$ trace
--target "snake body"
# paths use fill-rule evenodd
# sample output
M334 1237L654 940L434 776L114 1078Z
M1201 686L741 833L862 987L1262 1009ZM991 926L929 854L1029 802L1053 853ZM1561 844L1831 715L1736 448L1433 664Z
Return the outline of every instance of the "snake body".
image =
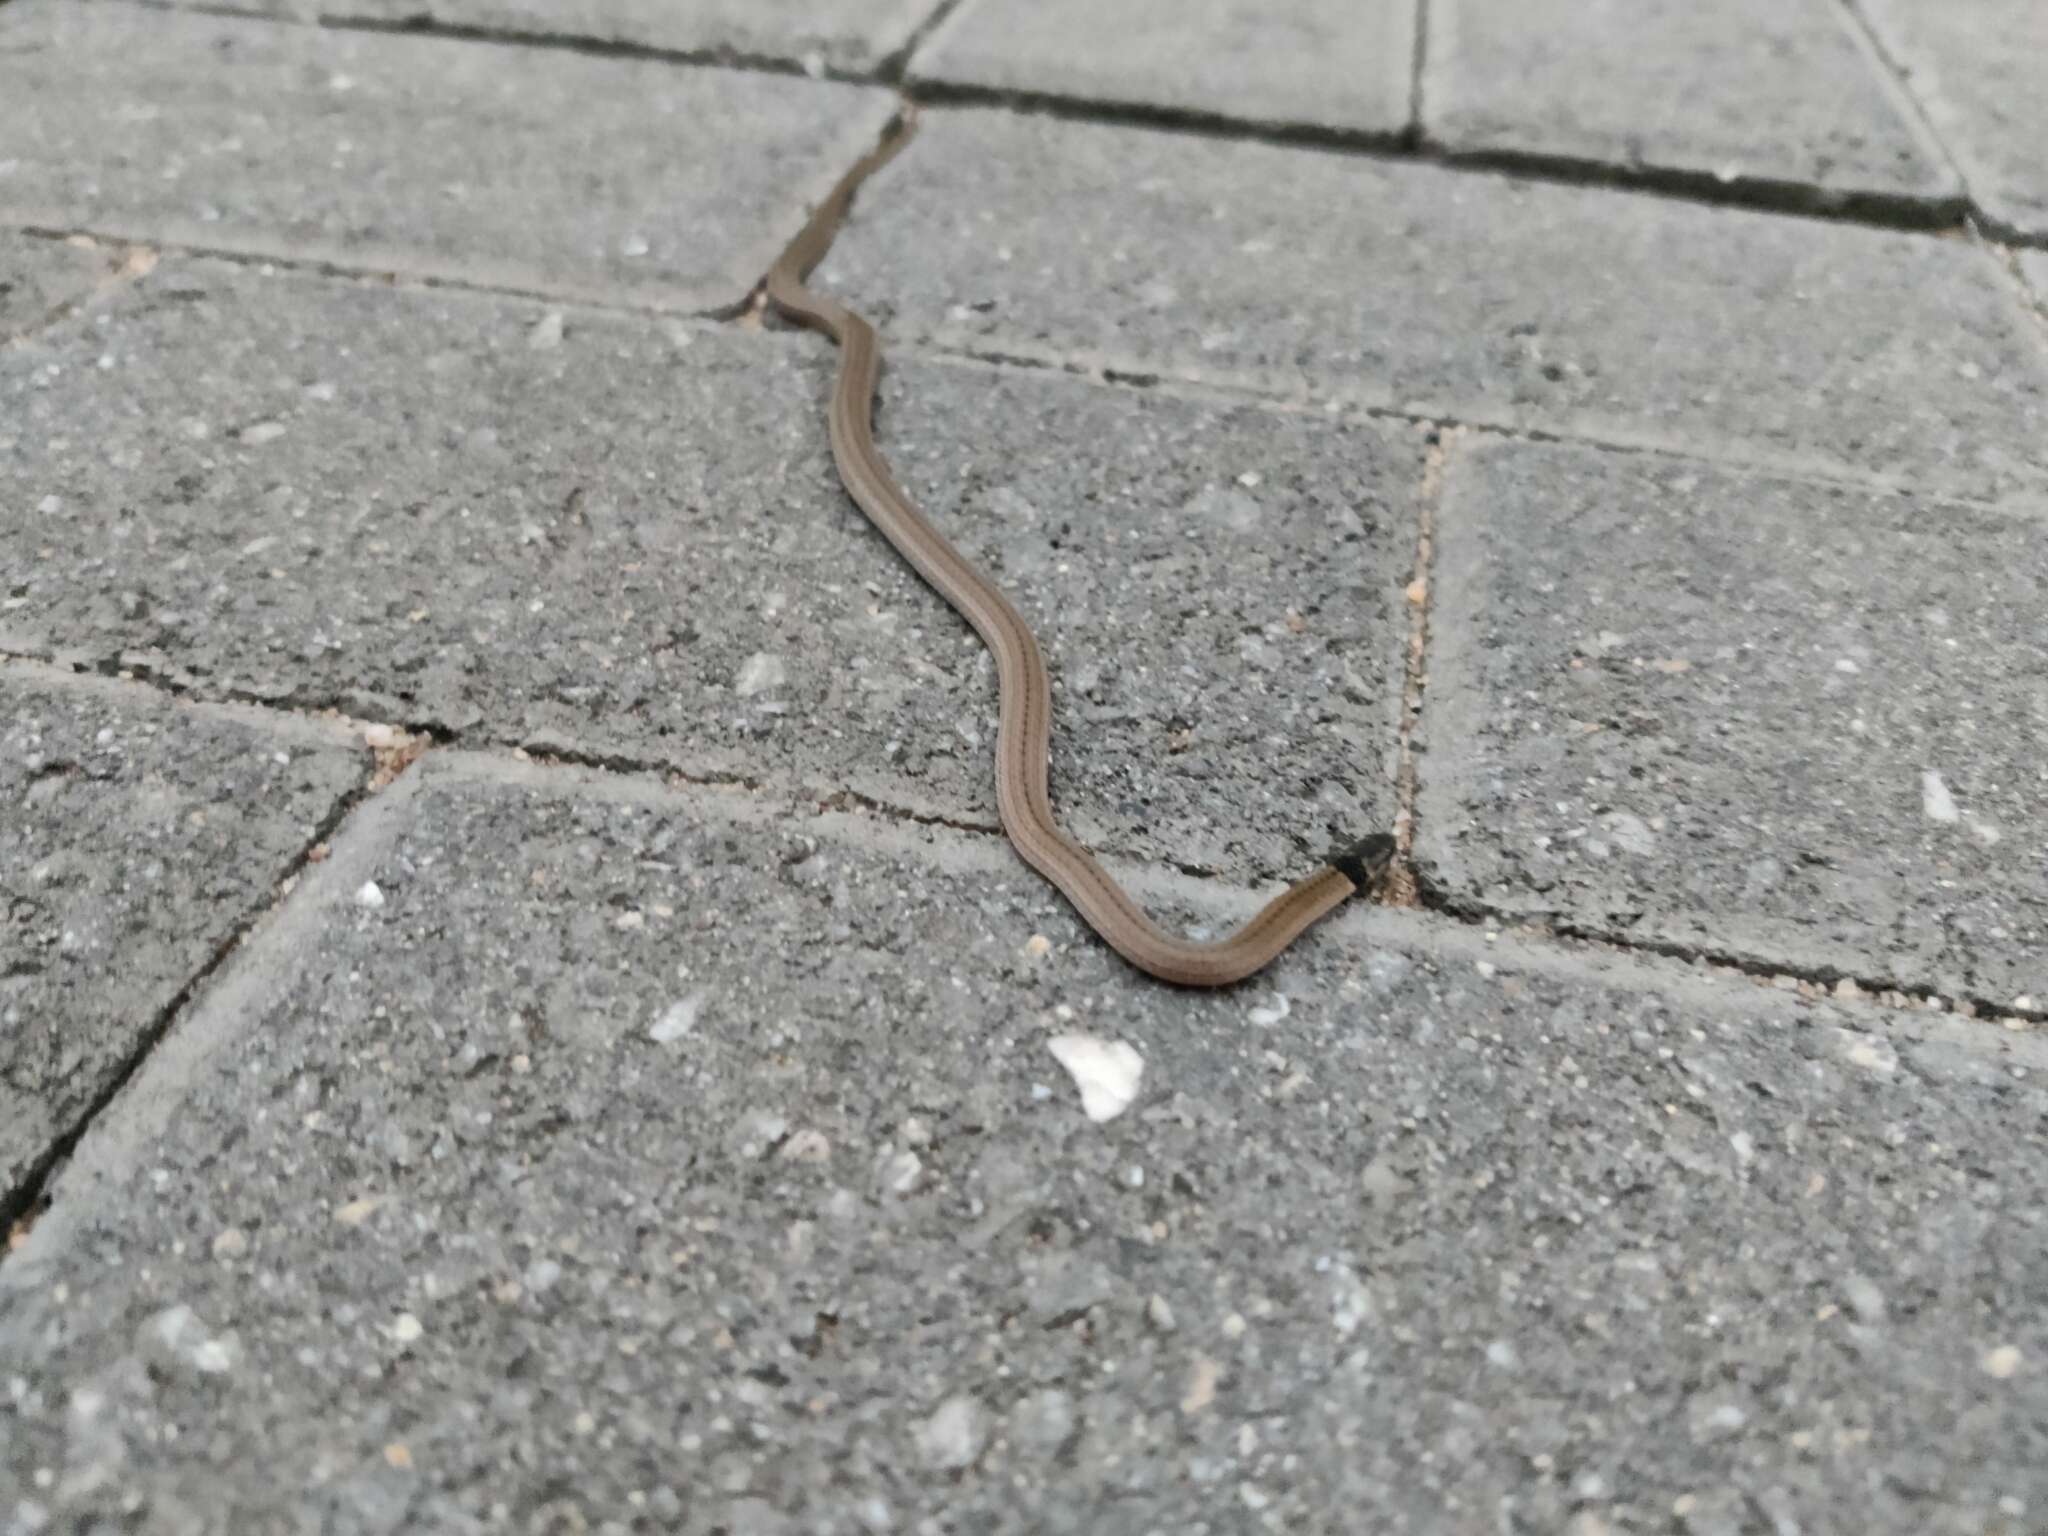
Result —
M849 495L896 550L975 630L997 659L1000 707L996 755L998 807L1003 827L1020 855L1066 897L1101 938L1136 967L1167 982L1204 987L1226 986L1261 970L1309 927L1355 893L1375 888L1386 873L1396 845L1392 836L1375 833L1340 853L1279 895L1236 931L1214 942L1192 942L1166 931L1151 920L1087 850L1058 828L1047 791L1051 703L1047 669L1031 629L1003 593L926 520L898 484L872 438L872 407L882 359L875 330L859 315L805 285L809 273L823 257L861 181L894 152L894 141L879 146L837 184L766 277L766 295L783 316L829 335L841 352L828 414L830 442L837 470Z

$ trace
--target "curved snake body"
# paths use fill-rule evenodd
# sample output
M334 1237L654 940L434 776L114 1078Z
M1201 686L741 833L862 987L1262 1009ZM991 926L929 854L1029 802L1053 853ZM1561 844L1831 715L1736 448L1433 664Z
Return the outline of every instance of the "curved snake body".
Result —
M828 416L831 448L844 487L868 518L929 585L966 619L997 659L1000 697L997 761L998 806L1002 824L1021 856L1066 896L1093 929L1132 964L1160 979L1189 986L1225 986L1261 970L1300 934L1352 895L1378 886L1394 853L1394 838L1382 833L1367 837L1273 899L1244 925L1220 941L1197 943L1176 936L1156 925L1086 849L1058 829L1048 794L1050 691L1047 670L1033 632L1002 592L925 519L896 482L872 437L872 408L881 362L876 332L861 316L807 287L804 279L824 254L860 182L894 151L885 143L840 180L766 278L766 296L786 317L830 335L842 353Z

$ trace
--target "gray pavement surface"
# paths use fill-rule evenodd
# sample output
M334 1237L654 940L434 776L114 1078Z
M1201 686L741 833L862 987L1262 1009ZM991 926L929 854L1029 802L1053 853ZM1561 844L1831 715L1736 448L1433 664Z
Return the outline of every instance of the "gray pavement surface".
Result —
M819 427L832 357L807 335L765 336L250 271L218 263L167 262L117 307L0 359L0 461L34 504L47 495L69 510L0 529L0 647L98 665L125 662L212 694L322 707L526 746L667 763L698 777L785 781L993 826L994 670L982 646L844 502ZM1072 377L903 361L890 367L883 440L912 492L1016 593L1063 682L1055 781L1085 836L1240 877L1288 869L1389 821L1422 435L1411 427L1104 388ZM1204 807L1234 806L1227 828Z
M0 671L0 831L0 1145L0 1200L7 1198L113 1086L193 980L254 915L369 773L368 752L342 728L209 706L185 706L138 685L17 672Z
M1971 0L1957 4L1923 4L1913 0L1854 0L1889 56L1905 75L1939 135L1960 166L1980 209L1993 229L2041 244L2048 244L2048 132L2048 87L2044 87L2042 61L2048 58L2048 9L2033 0Z
M155 1528L872 1530L1347 1529L1357 1508L1395 1530L1558 1529L2013 1529L2034 1510L2048 1421L2037 1365L2048 1339L2028 1278L2048 1257L2027 1186L2040 1161L2042 1043L1947 1020L1819 1005L1646 962L1577 957L1399 913L1354 913L1249 995L1176 995L1121 969L998 841L831 816L795 821L775 802L446 757L372 804L352 838L241 956L165 1062L166 1099L125 1102L79 1151L50 1214L0 1272L17 1467L42 1518L72 1527L125 1515ZM1077 1033L1126 1043L1144 1062L1135 1102L1115 1121L1090 1122L1047 1043ZM1179 881L1180 900L1215 918L1246 904Z
M230 0L170 0L199 10L240 12L296 21L403 26L426 22L438 28L535 39L600 44L723 60L777 62L817 70L874 71L905 48L942 0L833 0L823 7L810 0L690 0L687 5L661 0Z
M881 317L891 335L956 350L1095 362L1324 400L1701 453L2048 507L2048 366L2037 337L2015 327L2012 283L1990 254L1958 241L1400 162L974 109L926 113L913 149L878 174L821 272L824 281Z
M69 309L87 299L118 272L118 256L64 242L0 234L0 345L15 340L62 316Z
M2022 250L2017 253L2019 267L2023 278L2030 286L2034 298L2048 312L2048 251Z
M817 197L876 139L895 109L888 94L853 86L438 38L327 30L107 4L23 3L0 8L0 131L9 170L0 180L0 216L20 224L170 241L227 253L279 256L563 294L606 293L682 309L737 307Z
M2024 0L1631 9L1425 5L656 4L624 0L249 0L248 6L0 3L0 1067L0 1533L315 1533L1407 1532L1446 1536L2018 1536L2048 1527L2042 1070L2048 1069L2048 708L2037 634L2048 577L2048 236L2030 225L2046 59ZM1338 913L1247 986L1204 995L1156 985L1115 959L996 831L991 661L845 500L826 441L831 344L739 308L822 191L877 143L907 61L915 131L861 195L820 276L883 334L878 443L911 495L1016 597L1052 664L1055 806L1164 922L1219 933L1341 839L1392 826L1409 839L1382 902Z
M1093 0L966 0L910 61L912 80L1037 97L1061 97L1264 124L1393 137L1409 127L1415 42L1415 8L1404 0L1304 0L1280 9L1251 0L1132 0L1108 6Z
M1760 185L1788 198L1824 204L1895 200L1947 211L1961 199L1960 181L1848 11L1841 4L1739 0L1437 0L1432 6L1423 128L1429 139L1457 152L1517 155L1594 163L1635 173L1701 175L1728 186Z
M2048 890L2039 881L2048 771L2034 745L2048 733L2039 617L2048 601L2048 553L2037 523L1974 508L1556 445L1477 441L1452 452L1437 517L1428 771L1423 775L1421 857L1452 894L1514 912L1555 914L1606 932L1696 948L1719 940L1789 969L1879 976L1998 1004L2040 988L2048 946Z

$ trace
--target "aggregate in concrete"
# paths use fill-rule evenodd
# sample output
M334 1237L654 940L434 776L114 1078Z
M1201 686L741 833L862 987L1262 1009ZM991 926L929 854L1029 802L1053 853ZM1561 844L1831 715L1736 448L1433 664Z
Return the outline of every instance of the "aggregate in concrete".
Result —
M132 7L22 0L0 12L0 133L11 169L0 181L0 216L14 222L559 293L600 294L692 310L741 303L824 189L873 144L895 108L884 91L770 75L430 37L328 30Z
M2044 89L2043 60L2048 58L2048 9L2033 0L1974 0L1968 4L1927 5L1908 0L1858 0L1859 6L1927 111L1935 129L1957 160L1972 196L1994 229L2048 244L2048 127L2048 89Z
M2048 561L2039 523L1966 506L1729 472L1666 458L1494 441L1460 445L1448 466L1437 524L1419 852L1449 895L1516 912L1548 912L1621 937L1732 952L1795 968L1893 980L2008 1006L2017 995L2048 1005L2048 772L2037 746L2048 732L2048 679L2041 666L2040 616L2048 602Z
M0 478L20 517L0 524L0 640L23 652L141 668L204 694L322 707L542 750L668 764L698 777L799 782L823 793L851 790L915 812L994 825L995 670L986 650L847 502L831 464L823 416L836 355L816 336L645 322L444 290L406 291L207 263L168 262L111 312L0 358ZM1412 426L1105 387L1066 375L923 362L892 354L880 414L881 443L913 497L1014 595L1044 644L1056 680L1054 797L1069 827L1087 841L1247 877L1302 870L1332 846L1388 825L1424 435Z
M1388 911L1355 912L1318 931L1254 989L1195 996L1135 978L994 840L786 814L750 800L439 768L434 757L375 803L81 1149L25 1246L0 1266L4 1502L19 1530L125 1520L152 1528L745 1532L1282 1530L1865 1531L1918 1535L2024 1529L2048 1501L2048 1332L2033 1279L2044 1265L2042 1041L1947 1016L1840 1009L1670 965L1574 957ZM1135 1101L1115 1120L1090 1122L1048 1042L1072 1034L1123 1043L1142 1060ZM1173 893L1212 920L1234 915L1182 880Z
M808 0L691 0L686 6L660 0L405 0L232 0L227 9L298 20L402 26L424 19L439 27L573 43L594 43L698 56L796 64L812 70L872 71L903 50L940 0L836 0L827 8ZM210 0L174 0L197 8L222 9Z
M990 110L928 111L913 142L868 187L823 269L825 281L894 336L1055 360L1082 359L1459 419L1586 435L2048 505L2048 358L1993 255L1962 241L1306 149L1084 124Z
M1499 152L1595 163L1633 172L1676 173L1788 197L1810 188L1810 202L1954 206L1962 187L1911 105L1846 9L1836 4L1785 5L1775 0L1726 0L1714 6L1671 0L1442 0L1431 6L1424 128L1429 138L1457 152Z
M1279 8L1238 0L1138 0L1110 6L1090 0L967 0L914 56L910 70L916 80L1241 120L1265 125L1300 126L1392 137L1407 129L1411 113L1415 10L1410 0L1315 0Z
M243 924L271 899L273 889L368 770L367 755L341 731L290 720L260 720L247 712L177 705L143 687L56 676L47 669L11 664L0 669L0 947L0 1204L12 1204L37 1166L115 1083L171 1005Z
M118 255L65 242L31 238L0 232L0 345L48 323L88 297L118 270Z

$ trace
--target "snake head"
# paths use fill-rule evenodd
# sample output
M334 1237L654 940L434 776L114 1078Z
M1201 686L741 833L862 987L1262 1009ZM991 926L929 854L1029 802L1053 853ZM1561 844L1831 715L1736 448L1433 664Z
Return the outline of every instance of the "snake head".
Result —
M1331 853L1326 862L1345 876L1360 893L1369 893L1379 885L1389 869L1397 847L1395 838L1389 833L1375 833L1347 847Z

